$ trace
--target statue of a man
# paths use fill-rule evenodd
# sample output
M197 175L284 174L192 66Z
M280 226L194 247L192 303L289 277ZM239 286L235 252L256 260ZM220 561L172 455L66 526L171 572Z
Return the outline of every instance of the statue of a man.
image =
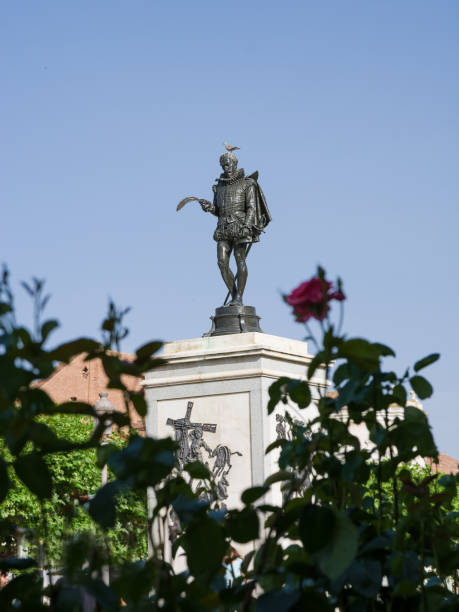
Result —
M217 243L218 264L224 281L232 298L229 305L242 305L242 300L247 278L247 271L246 258L251 244L259 241L259 236L271 219L263 193L257 182L258 172L246 177L243 169L237 169L238 161L236 156L231 151L221 155L220 160L223 172L212 187L214 194L213 203L203 199L199 199L202 209L213 214L218 217L217 227L214 233L214 238ZM237 273L236 278L229 266L230 256L233 251L237 267Z

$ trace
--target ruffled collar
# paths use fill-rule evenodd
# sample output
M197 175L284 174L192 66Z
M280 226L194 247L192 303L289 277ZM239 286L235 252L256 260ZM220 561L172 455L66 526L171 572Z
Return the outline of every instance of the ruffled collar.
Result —
M216 179L218 182L226 184L230 184L234 183L243 178L244 178L244 169L240 168L242 169L235 170L237 171L230 177L225 177L222 172L219 178Z

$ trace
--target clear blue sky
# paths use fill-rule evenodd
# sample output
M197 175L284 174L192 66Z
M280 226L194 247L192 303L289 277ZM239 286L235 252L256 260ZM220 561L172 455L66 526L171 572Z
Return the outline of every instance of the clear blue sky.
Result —
M179 339L199 336L209 328L209 316L226 294L217 269L212 235L215 219L191 203L178 215L175 204L187 194L209 198L224 140L240 146L240 165L250 172L258 168L274 221L250 254L247 303L257 306L265 332L300 339L304 334L278 296L313 274L317 262L326 267L330 277L343 276L347 295L345 327L349 333L385 342L396 349L398 369L435 350L443 356L428 372L437 392L425 404L441 450L459 458L458 254L458 132L459 6L457 1L339 1L161 2L133 0L26 1L6 0L0 6L0 69L2 246L1 259L9 263L16 285L33 275L46 278L53 296L48 311L62 320L61 340L83 333L97 334L108 296L134 308L128 318L132 332L124 348L129 351L148 338ZM26 314L26 301L21 297L18 304Z

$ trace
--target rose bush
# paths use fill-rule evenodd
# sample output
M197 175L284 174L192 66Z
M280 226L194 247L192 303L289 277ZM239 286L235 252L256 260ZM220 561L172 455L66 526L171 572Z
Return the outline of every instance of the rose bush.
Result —
M16 323L11 293L5 276L0 281L0 440L0 503L15 491L19 480L38 500L43 521L42 556L20 559L10 556L0 559L0 571L15 571L16 577L0 591L0 611L65 612L82 609L84 595L91 594L97 601L99 611L216 612L301 612L306 609L321 612L456 612L459 606L459 535L457 496L458 477L409 472L405 466L419 457L439 458L426 415L406 401L409 387L422 399L432 395L432 386L418 372L438 359L439 354L429 354L399 375L384 364L395 353L384 344L340 335L331 321L330 302L345 299L339 280L334 288L321 270L295 294L303 316L320 320L320 338L313 338L318 351L308 366L307 378L312 379L318 367L333 368L334 395L323 390L318 398L306 380L279 379L270 386L268 413L284 414L290 430L286 439L277 439L265 452L277 452L279 471L242 493L240 506L227 511L219 507L210 471L198 462L187 465L181 475L175 469L175 441L135 436L123 448L101 443L106 417L123 426L128 418L116 412L101 419L90 438L78 443L52 428L42 419L58 414L79 414L97 418L91 405L74 401L57 406L33 382L50 374L57 361L68 361L75 353L88 352L88 359L101 358L111 388L121 389L141 414L145 414L144 398L123 387L122 374L140 376L162 362L154 355L161 343L149 342L137 350L135 362L125 363L113 351L127 332L121 321L123 312L112 306L103 325L105 343L83 338L48 350L46 343L57 322L37 320L34 332ZM108 464L112 478L91 498L87 512L105 538L121 517L119 500L149 490L154 504L148 522L149 558L138 561L114 559L108 547L86 534L70 537L60 572L64 578L56 583L50 559L45 507L59 486L49 458L95 448L99 468ZM239 542L252 548L242 562L242 575L229 586L225 582L223 560ZM301 422L289 416L290 405L297 412L315 403L316 416ZM266 494L281 482L282 502L277 505L266 504ZM357 422L367 432L368 444L362 445L349 426ZM0 542L5 543L14 525L0 520ZM186 571L174 571L170 555L186 559ZM102 575L107 563L113 568L111 584L103 584ZM403 418L390 418L390 407L396 402L403 412ZM171 552L168 525L173 516L175 533ZM40 293L32 292L40 315L43 303ZM52 586L43 589L43 571L49 574ZM193 492L190 480L199 485L200 497Z

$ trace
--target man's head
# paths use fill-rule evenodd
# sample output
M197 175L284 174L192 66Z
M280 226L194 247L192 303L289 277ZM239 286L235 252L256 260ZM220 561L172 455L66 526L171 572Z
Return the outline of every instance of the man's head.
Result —
M220 156L220 164L222 168L225 175L230 176L236 171L238 163L238 159L234 154L230 152L226 152Z
M8 571L1 571L0 574L0 589L4 588L7 585L11 578L11 576Z

